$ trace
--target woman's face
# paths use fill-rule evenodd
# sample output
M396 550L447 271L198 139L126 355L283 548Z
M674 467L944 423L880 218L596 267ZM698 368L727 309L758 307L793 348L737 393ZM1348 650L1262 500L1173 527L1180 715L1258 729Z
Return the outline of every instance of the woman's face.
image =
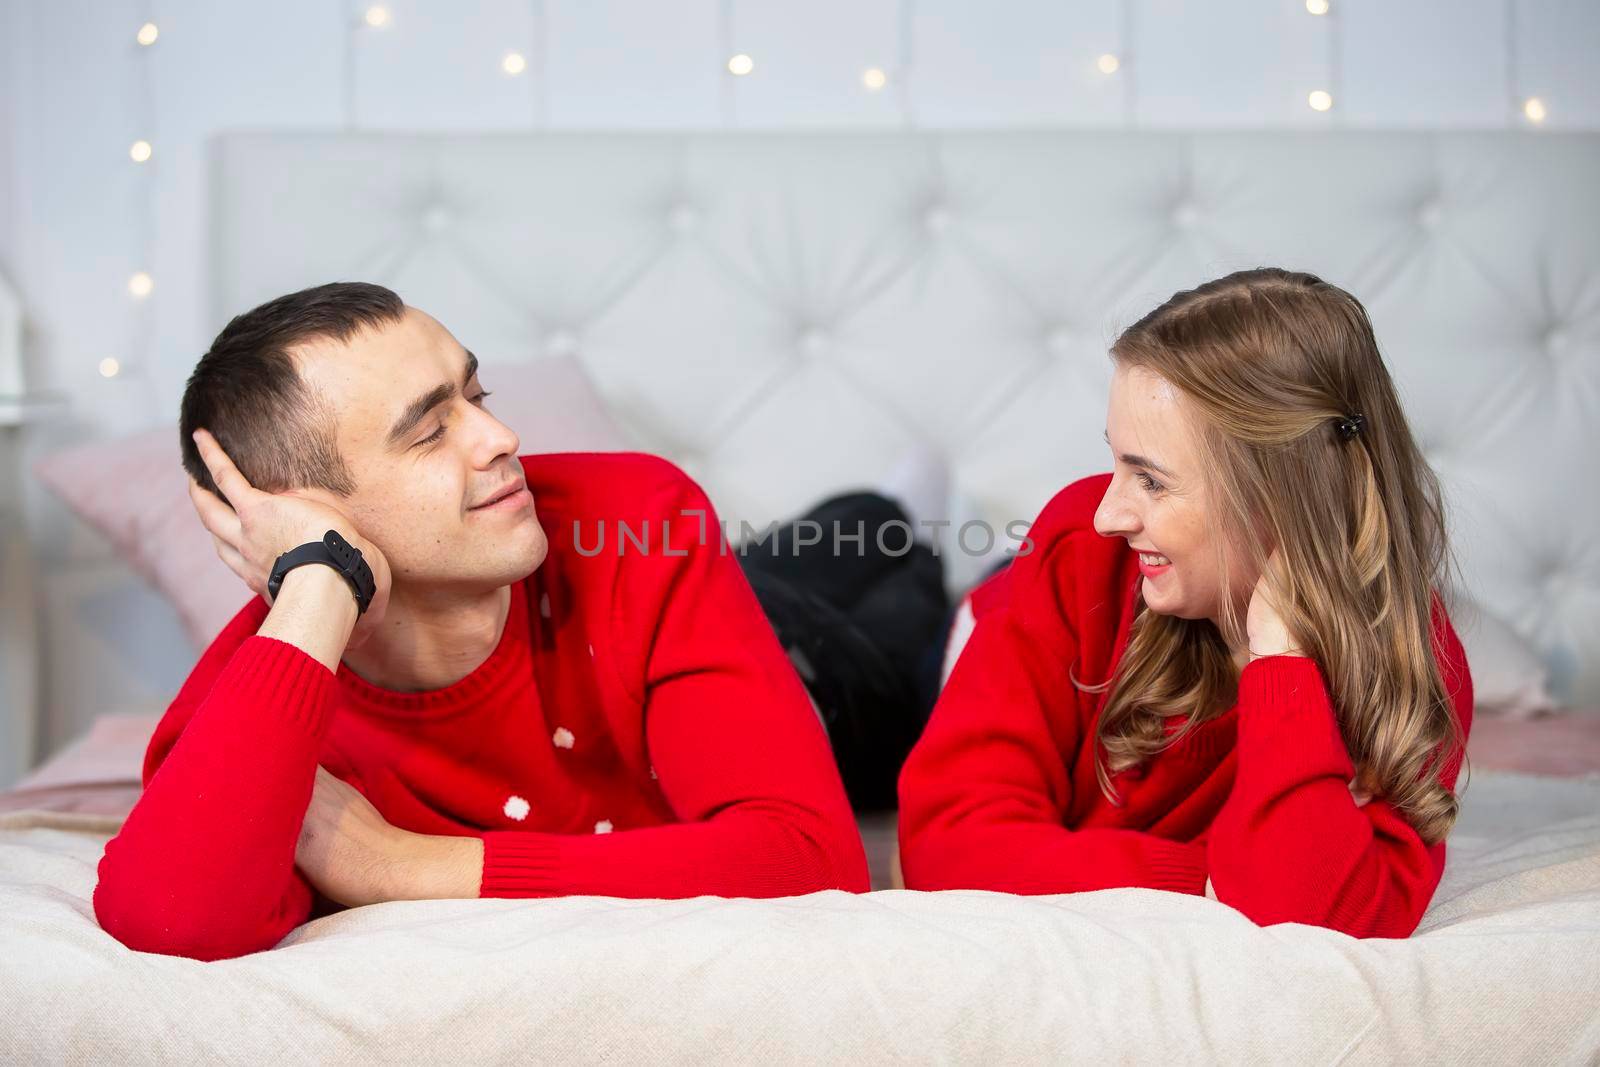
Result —
M1230 552L1231 592L1225 591L1210 523L1192 417L1181 394L1164 379L1143 368L1118 365L1111 384L1106 433L1113 459L1113 478L1095 514L1095 529L1103 536L1124 538L1139 555L1143 600L1152 611L1185 618L1218 620L1230 594L1242 617L1256 576Z

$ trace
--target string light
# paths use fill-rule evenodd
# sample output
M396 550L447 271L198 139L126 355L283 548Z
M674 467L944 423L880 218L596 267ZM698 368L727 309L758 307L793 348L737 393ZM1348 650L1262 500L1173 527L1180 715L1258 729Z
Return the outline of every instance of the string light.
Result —
M887 73L878 67L871 67L862 72L861 79L863 86L869 91L875 92L884 88L888 81Z
M1330 9L1329 0L1306 0L1305 5L1306 9L1310 14L1319 16L1327 14Z
M389 24L390 18L390 11L384 5L372 5L365 10L364 19L367 25L373 28L381 28Z
M1333 99L1330 93L1319 89L1308 93L1308 104L1314 111L1323 112L1330 110L1333 105Z
M1530 97L1523 103L1523 112L1525 117L1534 124L1542 124L1547 117L1547 108L1540 97Z
M732 75L743 76L750 74L753 70L755 65L752 57L743 53L732 55L727 62L727 68Z
M99 362L98 369L100 374L106 378L114 378L120 373L121 367L119 361L113 357L106 357Z
M505 73L512 76L520 75L526 70L527 64L526 58L518 52L509 52L503 58L501 66Z
M133 321L132 342L121 356L105 355L97 364L98 372L103 379L131 379L148 382L140 373L150 358L152 309L146 302L156 288L152 273L142 267L127 275L126 287L130 300L139 307L129 316ZM148 163L153 157L152 139L162 132L155 120L151 65L157 54L151 49L160 37L160 30L152 19L140 24L135 34L139 54L136 95L137 109L134 128L144 134L129 145L129 157L136 165ZM131 259L134 264L150 265L153 261L152 238L156 176L148 170L140 176L141 200L137 223L139 250Z
M1120 60L1116 55L1109 53L1100 56L1097 61L1097 66L1100 72L1104 74L1109 75L1117 72L1120 67Z

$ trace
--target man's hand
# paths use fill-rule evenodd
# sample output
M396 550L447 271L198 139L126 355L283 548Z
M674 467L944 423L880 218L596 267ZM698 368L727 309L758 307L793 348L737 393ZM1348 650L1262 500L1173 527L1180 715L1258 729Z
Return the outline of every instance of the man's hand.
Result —
M296 866L326 898L350 907L403 899L478 898L482 875L483 852L481 838L417 834L390 825L360 792L319 765L296 851Z
M406 832L390 825L360 792L318 765L311 798L296 847L296 866L326 897L352 908L389 899L389 881Z
M281 554L303 543L322 540L327 530L334 529L360 552L372 572L376 588L370 604L357 622L346 648L356 648L378 628L386 609L390 588L390 572L383 553L358 533L348 515L298 489L271 494L255 489L205 429L194 432L196 446L223 498L219 498L189 478L189 492L192 503L214 541L219 556L252 591L266 599L266 586L273 565Z

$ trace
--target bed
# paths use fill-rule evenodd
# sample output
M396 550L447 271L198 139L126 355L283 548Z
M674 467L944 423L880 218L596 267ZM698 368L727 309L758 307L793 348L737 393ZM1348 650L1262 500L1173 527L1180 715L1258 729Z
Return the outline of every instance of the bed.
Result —
M1600 606L1590 545L1600 514L1584 493L1597 441L1592 281L1600 242L1600 136L1509 133L1016 132L1001 133L447 136L266 132L226 134L213 145L207 271L211 322L306 283L358 276L395 286L470 342L504 394L546 384L558 360L575 364L632 446L663 453L700 479L729 523L762 526L838 490L893 481L912 459L935 470L923 515L992 526L1032 517L1056 487L1102 468L1106 341L1173 290L1234 268L1282 261L1347 285L1367 302L1427 454L1451 493L1463 578L1499 636L1469 650L1478 686L1524 714L1549 704L1600 708ZM137 762L153 719L92 712L169 697L222 613L176 613L134 575L162 586L160 567L131 565L107 547L145 527L103 513L97 542L69 522L40 563L50 747L94 729L0 799L0 995L10 1009L0 1061L530 1061L1017 1062L1098 1057L1141 1062L1597 1062L1600 1051L1600 713L1474 722L1472 767L1442 886L1412 939L1362 941L1298 924L1259 928L1217 901L1136 888L1048 898L892 889L893 816L862 820L876 891L770 900L499 900L390 903L317 918L270 952L211 964L128 952L98 929L89 904L98 856L138 794ZM952 592L993 563L984 553L948 553ZM172 473L172 433L153 425L151 469ZM166 368L158 409L172 413L187 366ZM158 500L119 472L129 500ZM173 588L194 592L188 553Z
M1225 905L1200 897L1138 888L1035 898L974 891L927 893L890 889L893 814L862 818L876 890L862 896L833 891L776 900L628 900L601 898L395 902L335 913L303 925L271 951L214 963L129 952L97 927L90 902L100 852L137 794L137 768L153 718L108 715L82 740L0 797L0 989L10 1017L0 1036L0 1062L401 1062L472 1061L1010 1062L1102 1058L1159 1062L1595 1062L1600 1046L1600 773L1539 774L1474 764L1443 882L1417 932L1408 940L1361 940L1297 923L1260 929ZM1544 750L1569 724L1532 722L1526 752ZM1598 741L1588 715L1573 736Z

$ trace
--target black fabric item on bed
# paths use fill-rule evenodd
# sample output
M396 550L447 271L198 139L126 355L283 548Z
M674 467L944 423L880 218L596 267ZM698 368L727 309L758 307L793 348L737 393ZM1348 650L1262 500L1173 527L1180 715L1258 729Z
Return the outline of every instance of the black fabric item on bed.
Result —
M818 706L850 801L858 812L894 807L898 772L927 719L937 688L940 638L950 610L943 584L942 562L927 544L915 543L900 553L910 536L909 517L895 501L871 492L833 496L765 539L741 547L741 564L774 629ZM836 522L842 535L836 547L833 534ZM823 534L817 543L808 543L819 527Z

